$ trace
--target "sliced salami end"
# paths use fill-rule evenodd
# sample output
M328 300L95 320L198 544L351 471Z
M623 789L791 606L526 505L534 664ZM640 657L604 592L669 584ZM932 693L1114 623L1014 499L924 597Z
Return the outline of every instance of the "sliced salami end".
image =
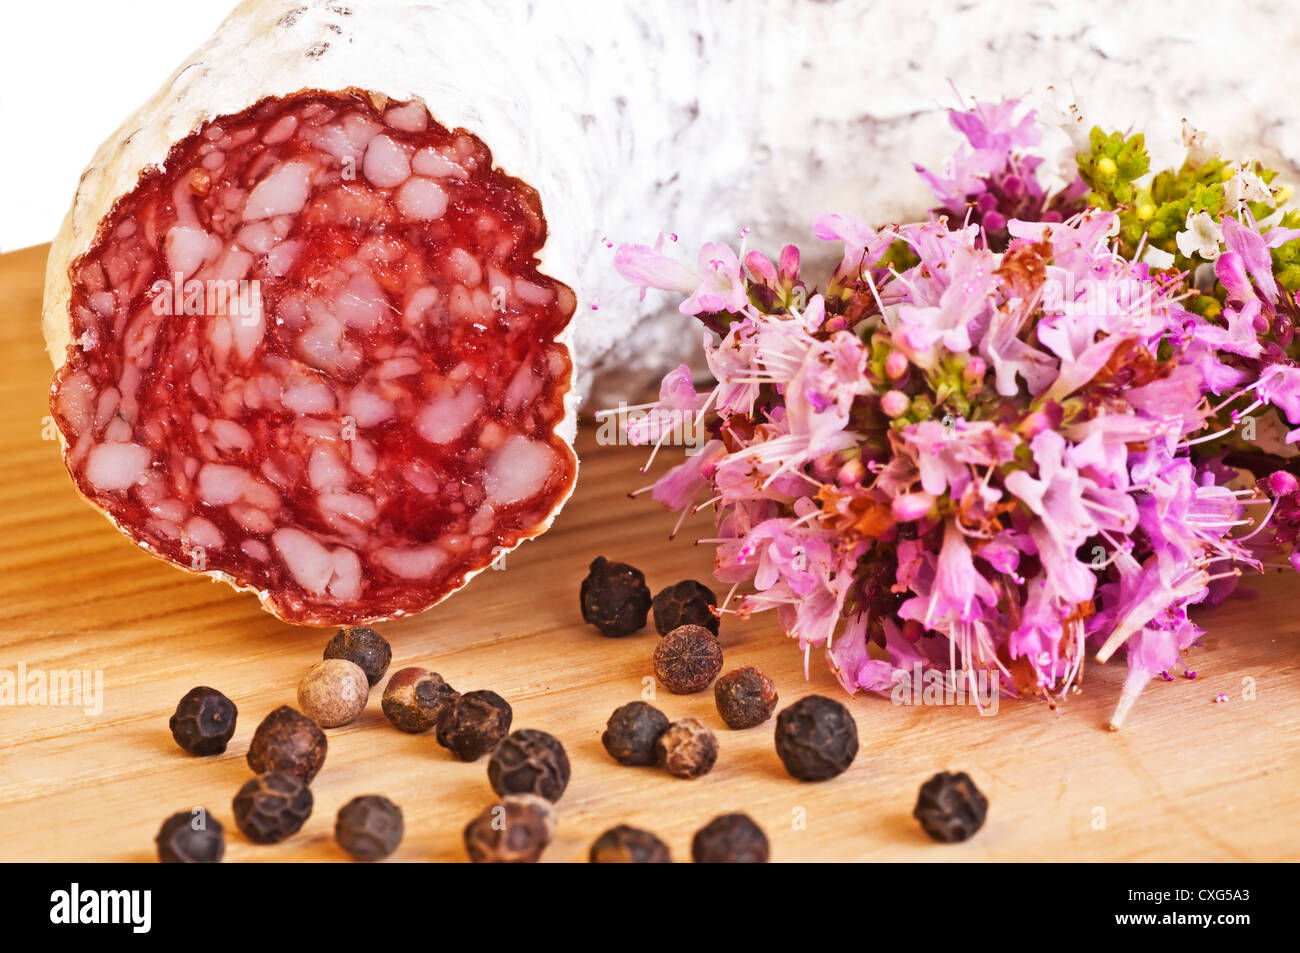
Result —
M169 561L256 590L270 610L287 621L308 624L356 623L417 612L434 604L521 541L541 532L572 490L577 461L560 434L572 365L560 335L571 319L576 299L570 288L538 272L537 254L546 237L545 219L534 189L494 168L488 147L467 132L443 128L419 102L394 103L359 92L306 92L262 101L242 113L217 117L174 145L162 167L147 171L101 222L94 243L70 268L72 344L54 382L51 408L66 441L65 462L79 489L136 542Z

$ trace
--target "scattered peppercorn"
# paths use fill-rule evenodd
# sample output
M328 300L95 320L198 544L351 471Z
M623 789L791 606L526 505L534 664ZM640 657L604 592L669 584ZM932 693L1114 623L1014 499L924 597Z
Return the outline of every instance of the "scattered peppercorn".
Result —
M464 831L464 841L470 860L476 863L531 863L537 861L554 836L555 826L555 813L551 802L534 794L510 795L485 810L467 825Z
M169 722L171 733L178 745L187 752L198 755L210 755L223 753L236 728L237 710L235 704L220 691L204 686L199 686L192 689L183 696Z
M325 659L314 664L301 681L298 690L298 702L304 713L321 727L332 728L347 724L355 720L364 709L369 696L369 684L365 672L356 664L345 659Z
M588 574L581 584L580 599L583 620L600 629L604 635L614 637L626 636L645 627L652 600L642 572L629 565L597 557L590 565Z
M706 628L716 636L719 631L719 618L711 611L719 604L713 591L696 580L683 580L656 593L652 604L655 626L659 634L663 635L683 625L692 624Z
M386 797L375 795L355 797L341 808L336 816L335 835L336 841L355 861L380 861L394 852L402 839L404 831L403 815L399 807Z
M778 702L779 697L773 682L766 674L750 665L722 675L714 685L715 701L720 715L729 728L739 730L757 726L770 718Z
M601 740L607 752L620 764L631 766L651 765L656 762L656 742L669 726L669 720L660 710L644 702L635 701L619 707L611 714Z
M748 815L741 813L730 813L716 817L694 835L692 842L692 858L694 863L765 863L769 860L770 850L768 839L762 830Z
M249 767L258 775L268 772L284 772L296 776L305 784L309 784L319 771L324 762L327 750L327 740L325 734L315 722L288 706L280 706L265 717L254 733L246 757Z
M695 718L689 717L673 723L659 738L656 744L657 761L673 776L685 779L697 778L709 772L717 760L718 748L715 734Z
M174 814L163 823L155 839L160 863L216 863L222 860L225 846L223 826L205 808L197 811L185 811Z
M392 656L391 645L373 629L366 627L354 627L339 630L326 645L323 655L324 659L345 659L357 665L365 672L369 684L372 688L380 681L390 666Z
M652 833L625 825L619 825L604 832L592 845L589 852L589 862L594 863L671 863L671 856L667 845Z
M721 671L723 663L722 651L718 640L709 630L697 625L684 625L675 629L663 637L656 647L653 656L654 672L666 689L675 694L688 694L704 690Z
M942 772L935 775L922 785L913 814L927 833L937 841L948 843L965 841L975 834L984 823L987 812L987 800L967 774Z
M535 794L553 802L557 801L566 789L571 773L570 763L563 745L553 736L545 732L531 729L519 729L501 740L494 749L488 765L489 782L495 793L502 796L517 794Z
M435 726L443 712L459 695L440 675L419 667L408 667L398 671L389 680L382 695L381 707L386 717L399 730L410 733L421 733Z
M445 708L438 721L436 734L438 743L450 750L463 761L474 761L493 748L509 732L513 714L511 706L497 693L487 690L477 690L461 695Z
M849 710L837 700L811 694L783 710L777 717L775 736L776 750L789 774L798 779L809 781L825 780L839 775L852 763L859 749L857 726Z
M282 771L267 771L248 781L235 796L232 806L237 827L254 843L263 844L277 843L291 836L299 830L310 815L313 807L313 796L308 786L298 776Z

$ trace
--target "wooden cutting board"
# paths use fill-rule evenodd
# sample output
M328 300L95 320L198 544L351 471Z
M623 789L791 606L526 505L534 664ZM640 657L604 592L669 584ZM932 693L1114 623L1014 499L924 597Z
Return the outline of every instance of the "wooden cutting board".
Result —
M380 627L394 646L394 667L431 666L460 689L493 688L513 704L516 726L548 730L565 743L574 768L548 861L580 861L599 832L623 822L654 830L686 861L693 832L718 813L745 810L769 833L775 860L1300 859L1300 638L1295 603L1300 581L1277 569L1199 620L1209 632L1192 662L1200 677L1150 685L1120 734L1103 727L1124 676L1123 662L1088 666L1083 691L1054 712L1037 702L1004 701L992 717L966 707L904 707L875 696L849 699L864 744L849 772L825 784L798 783L785 775L773 749L771 724L739 733L724 728L709 692L683 697L660 692L655 702L672 718L697 716L718 733L721 751L715 770L697 781L677 780L655 769L618 767L598 741L610 711L652 689L653 628L626 639L604 639L578 616L578 585L591 558L602 554L643 568L654 590L684 577L709 580L711 548L691 544L710 527L704 515L668 541L672 518L645 497L629 500L628 491L647 482L640 448L600 447L591 431L582 434L579 489L548 535L508 556L504 570L484 573L456 598L421 616ZM286 625L261 612L253 598L174 569L136 549L75 495L46 422L49 371L38 319L46 246L0 255L0 346L7 368L0 380L0 671L77 669L103 673L102 713L37 705L0 706L0 860L152 860L154 834L166 815L203 804L227 827L227 860L342 860L331 833L337 809L356 794L383 793L403 807L408 832L395 860L463 860L461 828L492 800L484 762L459 764L429 736L404 736L386 724L375 693L358 723L329 732L329 756L314 785L316 811L300 833L278 847L254 846L233 828L230 799L250 774L243 757L254 727L272 707L295 703L296 682L320 654L330 632ZM816 652L805 680L802 655L769 616L742 622L727 618L721 633L728 668L754 664L774 677L785 705L808 693L841 694ZM920 783L944 768L969 771L991 802L986 827L966 845L944 846L929 842L910 815ZM220 688L239 705L238 729L226 755L200 759L180 751L166 723L179 697L198 683Z

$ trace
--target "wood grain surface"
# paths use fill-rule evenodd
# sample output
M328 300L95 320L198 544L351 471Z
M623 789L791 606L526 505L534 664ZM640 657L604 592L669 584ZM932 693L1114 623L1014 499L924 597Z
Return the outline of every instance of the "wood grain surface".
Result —
M646 498L629 499L645 454L638 448L599 447L590 430L581 435L579 489L548 535L507 557L504 570L484 573L459 595L424 615L380 627L394 645L394 668L416 664L435 668L459 689L492 688L512 702L515 726L547 729L566 744L574 769L547 861L580 861L601 831L623 822L654 830L686 861L693 832L718 813L746 810L769 832L775 861L1300 859L1300 645L1296 578L1274 571L1199 620L1210 633L1192 660L1199 677L1151 684L1119 734L1104 729L1124 674L1122 662L1088 666L1083 691L1054 712L1034 701L1004 701L991 717L967 707L897 706L875 695L847 700L859 726L863 749L844 776L815 785L786 777L772 746L772 723L740 733L724 728L710 692L654 699L670 718L697 716L718 733L721 753L715 770L697 781L677 780L656 769L618 767L598 741L610 711L647 693L655 631L609 640L581 622L577 592L588 561L601 554L642 567L653 590L686 577L709 580L710 548L691 544L709 528L704 514L670 543L671 517ZM74 493L46 424L49 367L40 338L39 315L45 246L0 256L0 407L0 672L68 670L103 672L102 713L49 705L0 705L0 860L153 860L156 828L171 813L203 804L227 827L227 861L343 860L332 834L336 810L356 794L382 793L403 807L407 832L394 860L464 860L461 830L492 799L485 763L458 763L428 735L406 736L389 727L379 709L379 689L356 724L329 731L329 756L313 787L316 811L299 834L277 847L254 846L233 827L230 798L250 774L243 757L255 726L272 707L295 703L296 682L321 653L330 631L287 626L262 612L252 597L174 569L136 549ZM840 694L817 652L805 681L802 656L768 616L742 622L728 617L721 630L727 668L755 664L775 678L784 705L808 693ZM990 799L988 823L972 841L953 847L931 843L910 815L920 783L941 769L967 770ZM166 723L180 696L198 683L220 688L239 705L238 731L224 756L196 759L175 746Z

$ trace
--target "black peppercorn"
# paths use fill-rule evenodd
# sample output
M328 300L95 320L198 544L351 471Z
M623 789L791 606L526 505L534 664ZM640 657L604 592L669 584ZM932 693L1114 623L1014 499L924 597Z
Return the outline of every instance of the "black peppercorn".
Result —
M948 843L965 841L976 833L984 823L987 812L987 800L967 774L943 772L935 775L921 786L918 799L913 814L927 833L937 841Z
M654 672L666 689L675 694L687 694L704 690L722 670L723 658L719 640L709 630L697 625L683 625L663 637L655 648L653 659Z
M387 671L391 662L392 654L390 644L373 629L366 627L354 627L339 630L326 645L323 654L323 659L344 659L358 665L365 673L370 687L375 686Z
M225 847L223 826L205 808L194 811L184 811L173 815L164 822L155 838L159 859L162 863L216 863L221 861Z
M257 774L268 772L285 772L300 778L304 784L309 784L323 765L327 749L326 735L315 722L288 706L281 706L268 714L258 727L250 743L246 758L248 765Z
M847 708L839 702L823 696L812 695L804 698L783 710L777 717L775 734L776 750L789 774L798 779L809 781L821 781L837 776L849 767L858 752L859 743L856 723Z
M404 831L403 815L399 807L386 797L374 795L355 797L341 808L336 817L335 834L336 842L354 859L360 861L376 861L391 855L402 839Z
M509 732L513 714L511 707L500 695L488 690L476 690L460 696L445 708L438 721L436 735L438 743L452 751L461 760L474 761L493 748Z
M589 573L580 586L580 600L583 619L600 630L606 636L619 637L628 635L645 627L652 600L643 574L632 566L598 557L590 565Z
M221 692L205 686L200 686L192 689L183 696L169 722L171 733L178 745L187 752L198 755L210 755L223 753L236 728L237 709L234 703Z
M733 813L718 816L695 834L692 843L692 858L695 863L764 863L769 860L770 852L768 840L761 828L747 815L742 813Z
M408 667L398 671L389 680L382 695L381 707L385 715L393 725L402 731L410 733L421 733L435 726L444 711L459 695L440 675L419 667Z
M657 762L674 776L685 779L693 779L708 773L716 762L718 750L715 734L695 718L686 718L673 723L656 741Z
M720 715L729 728L739 730L756 726L766 721L772 714L778 702L778 695L773 681L765 674L751 665L725 674L719 678L714 687L716 705Z
M260 774L246 783L235 796L232 806L237 827L254 843L263 844L277 843L291 836L299 830L310 815L313 807L313 796L308 786L298 776L282 771L271 771Z
M534 795L510 795L485 810L467 825L464 831L464 841L470 860L476 863L529 863L537 861L554 836L555 826L555 812L550 801Z
M531 729L519 729L501 740L493 751L488 767L489 782L494 792L502 796L517 794L535 794L553 802L558 800L567 786L571 772L570 763L563 745L553 736L545 732Z
M652 833L625 825L619 825L604 832L592 845L589 852L589 862L594 863L671 863L671 856L667 845Z
M669 720L660 710L644 702L636 701L624 705L614 711L609 719L601 740L607 752L620 764L631 766L651 765L656 762L656 742L669 726Z
M661 636L683 625L692 624L706 628L716 636L719 631L719 618L712 611L717 605L717 598L712 590L695 580L684 580L662 590L654 597L652 605L656 630Z

